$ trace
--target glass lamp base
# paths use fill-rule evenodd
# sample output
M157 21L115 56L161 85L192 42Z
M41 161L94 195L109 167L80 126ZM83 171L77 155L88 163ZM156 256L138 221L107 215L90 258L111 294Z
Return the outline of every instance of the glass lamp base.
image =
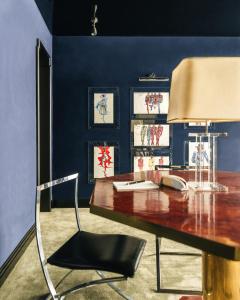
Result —
M212 191L219 192L227 192L228 190L229 189L225 186L221 184L214 182L204 182L198 183L200 182L189 181L188 184L189 189L193 189L195 191L205 191L214 192Z
M227 187L224 186L218 183L217 182L217 138L221 136L227 136L227 133L220 133L210 132L206 131L205 133L189 133L189 137L194 137L197 145L195 152L192 158L192 162L194 162L195 166L195 178L194 182L189 182L189 188L195 191L223 192L227 191ZM207 143L208 149L205 148Z

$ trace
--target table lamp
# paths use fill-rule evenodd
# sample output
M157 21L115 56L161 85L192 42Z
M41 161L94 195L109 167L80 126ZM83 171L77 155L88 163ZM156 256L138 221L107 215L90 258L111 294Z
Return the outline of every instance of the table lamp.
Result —
M216 181L217 159L217 138L220 136L226 136L228 133L222 133L208 132L208 124L215 122L229 122L240 121L240 57L198 57L183 59L173 71L171 84L169 108L167 122L170 123L206 122L206 131L202 133L189 133L189 137L195 137L198 147L198 161L195 168L195 182L189 182L189 187L198 190L221 191L226 189ZM208 141L210 152L208 167L205 169L202 161L202 152L203 141Z

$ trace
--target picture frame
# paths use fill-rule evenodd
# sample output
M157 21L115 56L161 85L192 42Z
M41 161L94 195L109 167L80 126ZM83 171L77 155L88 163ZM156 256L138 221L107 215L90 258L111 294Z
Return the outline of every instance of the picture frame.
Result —
M143 166L142 170L149 169L153 169L153 164L156 170L156 167L161 165L162 168L169 168L169 167L172 163L172 153L169 148L160 148L154 147L156 148L146 147L134 147L132 150L132 157L131 162L132 160L132 166L131 171L136 172L141 171L138 165L138 162L136 162L137 158L142 157L143 157ZM148 164L148 160L144 159L144 157L151 158L149 157L154 157L154 163L152 164ZM160 161L161 157L164 161ZM148 169L147 165L148 166L150 167Z
M88 121L88 129L99 128L119 128L119 87L88 87L88 112L89 116Z
M170 145L170 125L161 123L151 122L147 123L145 122L142 124L133 124L133 146L136 147L169 147Z
M92 141L88 143L88 183L94 183L96 178L104 178L108 177L113 176L118 173L119 167L119 143L112 141Z
M131 107L131 113L134 118L162 118L160 119L166 118L168 112L169 104L169 87L165 86L159 87L148 87L134 88L134 87L130 89Z
M169 155L153 156L144 156L140 155L142 156L134 156L133 159L133 172L139 172L144 171L155 170L156 168L156 166L169 167L170 163L170 157Z
M202 160L202 164L203 168L208 168L210 163L210 150L209 143L205 141L201 143L202 151L202 155L199 155L199 151L200 143L199 143L195 141L185 141L184 146L184 164L188 166L190 168L195 168L198 161L200 159Z

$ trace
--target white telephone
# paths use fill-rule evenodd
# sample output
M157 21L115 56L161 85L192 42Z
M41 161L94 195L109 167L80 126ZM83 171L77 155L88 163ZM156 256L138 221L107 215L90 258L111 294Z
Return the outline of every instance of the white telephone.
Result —
M185 191L188 190L188 185L186 181L181 177L174 175L163 175L160 183L160 187L162 185L170 187L181 191Z

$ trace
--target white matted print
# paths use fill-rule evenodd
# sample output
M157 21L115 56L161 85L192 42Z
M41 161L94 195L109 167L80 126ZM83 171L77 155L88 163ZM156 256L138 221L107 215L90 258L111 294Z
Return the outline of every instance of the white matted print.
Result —
M155 170L155 166L157 165L168 166L169 164L169 156L134 156L134 172L146 171L151 170Z
M166 114L168 113L169 101L169 93L167 92L134 92L133 95L133 113L136 114Z
M203 167L208 167L209 165L210 155L210 151L209 144L206 142L202 142L201 144L197 142L190 142L188 143L189 147L189 166L195 167L200 161ZM200 151L201 148L201 153Z
M93 154L94 163L93 168L94 166L94 173L93 171L94 178L101 178L105 177L114 176L114 146L94 146L94 156Z
M159 146L169 146L169 125L155 124L147 124L141 125L143 124L136 124L138 125L134 125L134 146L152 146L150 147Z
M113 124L114 122L114 94L112 93L94 93L94 124Z

